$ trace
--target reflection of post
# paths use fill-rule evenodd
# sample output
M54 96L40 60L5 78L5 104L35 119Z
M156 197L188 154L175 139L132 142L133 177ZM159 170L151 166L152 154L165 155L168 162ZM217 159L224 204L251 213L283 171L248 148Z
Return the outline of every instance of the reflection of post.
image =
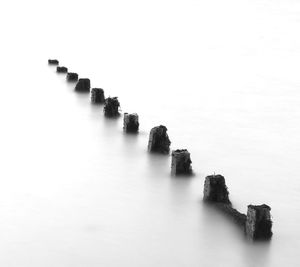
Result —
M80 78L75 87L75 91L84 92L89 92L90 90L90 79L84 78Z
M191 174L192 170L191 165L192 162L190 158L190 154L186 149L178 150L180 149L172 151L172 155L171 172L172 175L183 174Z
M120 104L117 97L108 97L105 101L104 111L104 115L108 117L115 117L119 116L119 108Z
M66 77L67 81L77 81L78 79L78 74L77 73L69 72Z
M56 59L48 59L48 64L51 65L58 65L59 63L60 62Z
M124 113L123 128L125 132L131 132L133 133L138 132L139 126L139 121L138 114L134 113L130 114L126 113Z
M63 66L57 66L56 72L59 73L67 73L68 72L68 68L67 68Z
M104 90L101 88L92 88L91 93L91 102L95 104L100 103L104 103L105 101Z
M151 129L149 138L148 147L148 151L151 152L157 152L161 153L168 154L170 150L170 148L169 148L171 143L167 134L167 129L165 126L161 125Z
M206 177L204 187L204 199L205 201L216 202L226 203L230 204L229 195L225 181L225 178L221 175L211 175Z
M249 205L248 208L246 225L245 230L246 230L246 234L249 238L253 240L262 239L270 239L272 236L272 222L270 212L271 208L264 204L262 205Z

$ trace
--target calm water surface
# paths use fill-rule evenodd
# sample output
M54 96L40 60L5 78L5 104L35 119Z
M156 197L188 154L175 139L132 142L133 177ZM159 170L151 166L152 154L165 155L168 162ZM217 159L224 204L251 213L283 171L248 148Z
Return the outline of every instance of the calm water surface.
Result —
M163 266L299 266L300 233L298 225L300 218L299 142L300 126L300 40L298 35L300 7L296 1L216 1L156 1L147 4L134 1L125 4L118 1L75 3L71 10L67 4L53 2L44 4L32 2L39 12L28 11L26 16L20 11L28 6L20 2L20 10L8 5L4 33L1 70L2 76L0 107L1 125L0 232L0 266L62 266ZM225 176L233 206L245 213L248 204L269 204L272 208L274 237L271 242L254 244L247 242L239 228L216 211L202 203L204 177L215 172ZM48 57L56 57L72 71L91 79L92 87L103 87L107 96L119 96L122 112L138 112L140 119L140 134L127 136L122 130L122 119L105 119L101 106L90 105L90 95L74 93L74 84L66 83L64 75L56 75L54 67L47 66ZM187 148L191 153L195 176L174 178L170 176L170 157L148 154L146 149L150 128L161 124L167 126L173 149Z

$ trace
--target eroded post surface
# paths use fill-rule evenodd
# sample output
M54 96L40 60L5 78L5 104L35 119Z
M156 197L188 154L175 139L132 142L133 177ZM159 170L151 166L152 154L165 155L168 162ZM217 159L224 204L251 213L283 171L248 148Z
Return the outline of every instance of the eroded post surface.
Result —
M73 72L68 72L66 77L67 81L77 81L78 79L78 74Z
M90 79L86 78L82 78L80 79L79 79L75 87L75 91L82 92L89 92L90 90Z
M238 224L243 228L244 232L249 239L254 240L269 240L272 236L272 223L271 216L270 212L271 208L265 204L261 205L249 205L248 208L247 215L241 213L232 207L231 203L229 199L229 193L225 182L225 178L221 175L211 175L206 177L204 187L204 195L203 199L208 202L213 203L215 207L216 207L224 213L232 218Z
M67 73L68 72L68 68L67 68L63 66L57 66L56 71L58 73Z
M224 203L229 204L231 203L229 199L229 193L225 182L225 178L221 175L211 175L206 177L204 187L204 198L203 198L205 201L214 202Z
M166 127L162 125L161 125L151 129L149 138L148 147L148 151L151 152L156 152L166 154L168 154L170 150L170 145L171 143L168 136Z
M120 104L117 97L108 97L105 101L104 111L104 115L108 117L116 117L120 115L119 110Z
M100 104L105 102L104 90L101 88L92 88L91 93L91 102L95 104Z
M192 169L191 164L192 162L190 158L190 153L185 149L178 150L180 149L172 151L171 173L172 175L183 174L190 174L192 173Z
M59 63L60 62L56 59L48 59L48 64L51 65L58 65Z
M139 126L139 118L137 113L127 114L129 113L124 113L123 128L125 132L130 132L134 133L138 132Z
M253 240L267 240L271 238L272 236L272 223L270 211L271 209L268 205L262 204L264 205L248 205L247 218L245 229L247 237Z

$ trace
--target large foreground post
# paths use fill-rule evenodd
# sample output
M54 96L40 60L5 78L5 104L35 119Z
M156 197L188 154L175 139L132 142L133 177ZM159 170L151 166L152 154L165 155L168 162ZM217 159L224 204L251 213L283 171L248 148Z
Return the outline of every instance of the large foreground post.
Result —
M168 136L166 127L162 125L161 125L151 129L149 138L148 147L148 151L151 152L157 152L161 153L168 154L170 150L170 148L169 148L171 143Z
M227 187L225 183L225 178L221 175L211 175L206 177L204 187L204 200L213 203L219 209L230 217L238 224L243 227L245 233L248 238L252 240L269 240L272 236L272 222L270 212L271 208L265 204L261 205L248 205L247 216L233 208L230 201L228 196L229 194Z
M248 205L247 217L246 224L245 228L246 234L249 238L253 240L264 239L266 240L271 238L272 236L272 223L270 211L271 209L268 205L262 204L264 205Z
M171 173L172 175L183 174L191 174L192 170L191 165L192 162L190 158L190 153L185 149L178 150L180 149L172 151Z

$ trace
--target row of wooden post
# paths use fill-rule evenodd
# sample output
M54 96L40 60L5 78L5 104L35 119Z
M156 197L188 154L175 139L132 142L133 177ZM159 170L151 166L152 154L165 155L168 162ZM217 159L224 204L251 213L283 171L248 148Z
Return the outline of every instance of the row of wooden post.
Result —
M267 205L248 205L248 210L246 215L239 212L233 208L229 197L229 193L225 182L225 178L221 175L210 175L205 178L204 189L204 195L203 200L210 203L234 219L238 224L242 226L247 237L253 240L258 240L262 239L267 240L272 237L272 222L270 212L271 208ZM120 116L119 110L120 104L117 97L111 97L105 98L104 90L101 88L91 88L90 80L86 78L78 78L78 74L73 72L68 72L68 68L59 65L59 61L55 59L49 59L48 64L57 66L56 73L66 73L66 80L72 82L76 82L75 90L79 92L91 92L91 102L94 104L104 104L104 115L107 117L115 117ZM148 151L165 154L169 154L171 142L167 133L167 128L161 125L151 129L149 136L148 147ZM178 175L191 175L192 171L190 153L185 149L179 149L171 151L171 174L175 176ZM134 113L130 114L124 112L123 123L123 128L126 133L137 133L139 130L139 119L138 114Z

